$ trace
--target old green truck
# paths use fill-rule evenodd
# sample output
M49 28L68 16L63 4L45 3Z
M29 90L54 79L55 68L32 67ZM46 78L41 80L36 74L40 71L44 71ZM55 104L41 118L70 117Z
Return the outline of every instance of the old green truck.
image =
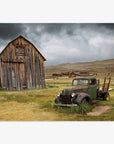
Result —
M104 83L102 88L100 90L100 84L99 80L96 79L96 77L80 77L78 78L74 78L72 82L72 86L64 89L63 88L62 93L58 93L57 97L55 99L55 103L58 104L75 104L80 105L82 102L90 104L96 103L97 101L102 100L108 101L110 98L109 92L108 92L111 79L110 77L108 82L106 82L106 76L104 79Z

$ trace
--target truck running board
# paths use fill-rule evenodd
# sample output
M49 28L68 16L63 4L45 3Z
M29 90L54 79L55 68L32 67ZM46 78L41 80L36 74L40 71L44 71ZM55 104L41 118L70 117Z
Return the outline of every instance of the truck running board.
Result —
M101 100L94 99L96 100L92 100L92 104L94 104L100 101Z
M78 106L77 104L54 104L54 106L59 107L67 107Z

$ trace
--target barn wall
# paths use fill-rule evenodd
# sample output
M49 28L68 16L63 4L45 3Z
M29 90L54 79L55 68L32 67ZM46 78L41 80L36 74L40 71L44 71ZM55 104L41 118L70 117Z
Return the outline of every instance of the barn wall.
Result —
M0 57L0 84L2 88L9 90L19 90L35 88L43 88L45 87L45 83L44 64L44 59L35 48L33 45L24 39L20 37L21 38L18 38L7 46L1 54ZM23 54L24 52L24 56Z

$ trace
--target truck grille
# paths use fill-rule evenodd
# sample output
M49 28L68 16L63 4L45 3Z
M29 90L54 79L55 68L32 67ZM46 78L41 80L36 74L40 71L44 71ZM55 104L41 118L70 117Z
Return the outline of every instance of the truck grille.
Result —
M71 104L71 96L69 95L62 95L62 104Z

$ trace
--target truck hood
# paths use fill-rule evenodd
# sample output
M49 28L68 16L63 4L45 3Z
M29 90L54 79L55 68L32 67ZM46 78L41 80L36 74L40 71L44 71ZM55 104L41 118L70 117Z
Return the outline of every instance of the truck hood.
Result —
M80 89L84 89L89 87L87 86L71 86L73 87L64 88L70 91L73 90Z

